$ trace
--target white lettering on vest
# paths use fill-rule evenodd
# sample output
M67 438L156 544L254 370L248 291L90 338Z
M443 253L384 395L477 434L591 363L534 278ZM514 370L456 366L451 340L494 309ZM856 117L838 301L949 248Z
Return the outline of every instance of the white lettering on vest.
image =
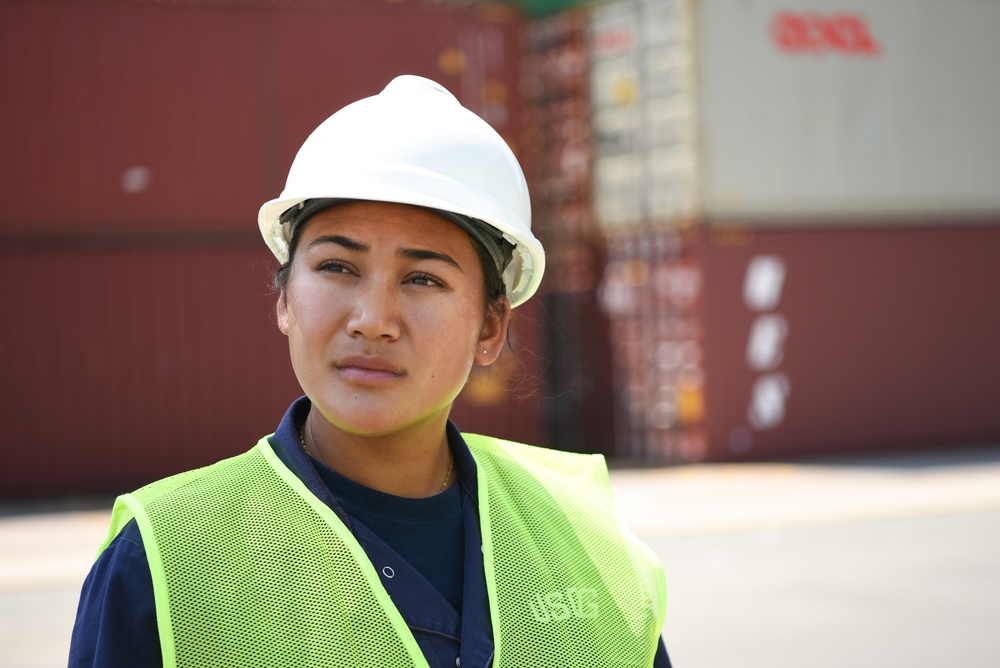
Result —
M538 595L528 601L532 615L536 621L543 623L554 621L563 621L573 617L584 619L591 619L599 616L599 609L596 589L569 587L565 589Z

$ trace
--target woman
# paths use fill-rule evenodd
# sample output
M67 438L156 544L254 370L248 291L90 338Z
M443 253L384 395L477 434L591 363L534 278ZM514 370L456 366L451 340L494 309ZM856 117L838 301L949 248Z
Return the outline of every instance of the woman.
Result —
M259 221L264 238L282 264L276 275L278 326L288 338L292 366L306 395L291 406L276 431L243 455L149 485L116 501L109 538L84 585L69 664L100 666L669 666L659 635L663 618L663 580L657 559L617 524L603 458L550 451L461 433L447 418L474 365L490 365L502 350L512 309L533 295L544 269L544 251L531 233L527 189L516 159L500 137L438 84L416 77L398 77L380 94L347 106L318 127L298 152L282 196L262 206Z

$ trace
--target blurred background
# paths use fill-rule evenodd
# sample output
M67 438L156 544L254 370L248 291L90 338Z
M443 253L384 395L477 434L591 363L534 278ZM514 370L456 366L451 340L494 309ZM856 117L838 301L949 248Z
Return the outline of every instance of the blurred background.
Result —
M0 414L11 463L0 471L0 497L11 498L112 493L243 450L273 428L298 391L283 338L273 324L272 261L254 223L259 204L279 194L295 151L312 129L343 104L377 92L400 72L428 76L443 84L506 137L522 162L533 193L534 227L547 248L549 268L538 297L517 313L511 347L498 365L474 377L453 415L462 428L640 463L671 464L977 444L1000 438L1000 300L1000 94L995 70L1000 61L1000 4L993 0L757 0L662 0L474 2L213 0L182 2L55 0L0 2L0 83L5 91L0 128L0 301L9 309L0 349L4 386Z
M624 521L653 546L666 565L671 599L665 637L678 666L753 667L1000 665L994 629L1000 617L1000 299L1000 0L522 0L515 2L397 0L0 0L0 302L8 312L0 335L1 413L6 459L0 477L0 665L49 666L63 663L79 586L107 525L110 497L164 476L244 451L274 427L299 390L273 317L273 262L255 226L258 207L281 191L293 155L311 130L337 109L407 72L438 80L503 134L521 160L532 192L535 231L547 248L549 268L538 295L516 312L510 348L494 367L474 375L452 413L461 428L563 449L607 454Z

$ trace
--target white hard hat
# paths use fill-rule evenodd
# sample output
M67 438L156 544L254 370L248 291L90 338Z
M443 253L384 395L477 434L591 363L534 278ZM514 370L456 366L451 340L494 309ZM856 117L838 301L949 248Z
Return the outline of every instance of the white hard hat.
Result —
M506 142L482 119L464 107L444 87L428 79L411 75L396 77L380 94L354 102L332 115L309 136L294 159L281 197L265 203L259 211L258 223L267 244L281 263L287 262L291 224L281 222L283 213L309 199L330 198L395 202L426 207L478 219L498 230L516 248L502 275L512 307L532 297L541 280L545 263L544 249L532 233L529 194L521 168Z

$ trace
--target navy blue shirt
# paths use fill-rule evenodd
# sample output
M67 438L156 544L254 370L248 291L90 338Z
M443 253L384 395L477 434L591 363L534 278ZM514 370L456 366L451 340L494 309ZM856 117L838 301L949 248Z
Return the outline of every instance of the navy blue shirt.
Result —
M457 428L449 422L447 434L459 482L441 494L427 499L404 499L365 488L313 460L300 445L299 432L311 405L304 397L292 404L269 442L280 460L303 481L307 488L334 511L355 536L380 575L382 583L432 668L485 668L492 663L493 645L483 561L480 557L482 541L478 517L476 469L474 461ZM96 561L84 583L72 637L69 667L133 668L162 665L152 581L139 529L133 520L123 529ZM661 640L653 667L670 668L670 661Z

